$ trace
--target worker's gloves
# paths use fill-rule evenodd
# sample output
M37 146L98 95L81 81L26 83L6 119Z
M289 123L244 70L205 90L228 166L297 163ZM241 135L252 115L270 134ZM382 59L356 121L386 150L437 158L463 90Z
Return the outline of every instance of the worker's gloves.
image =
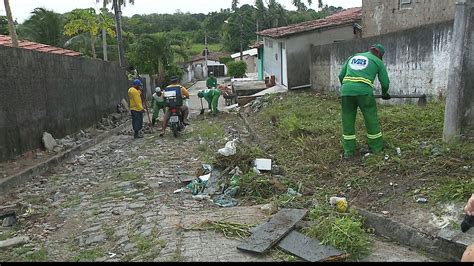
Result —
M391 98L390 94L386 93L383 93L382 95L382 99L385 100L390 100Z

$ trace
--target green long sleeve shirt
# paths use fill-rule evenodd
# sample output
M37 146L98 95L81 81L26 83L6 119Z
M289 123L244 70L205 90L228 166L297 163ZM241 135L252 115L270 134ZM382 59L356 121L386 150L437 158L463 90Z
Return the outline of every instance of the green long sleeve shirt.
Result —
M206 89L202 91L203 93L203 97L208 103L209 109L211 109L211 104L214 97L215 96L220 96L220 91L216 89Z
M385 65L382 60L370 52L366 52L357 54L349 58L343 66L339 75L339 79L342 85L341 92L341 96L373 95L374 82L377 75L382 87L382 93L388 93L390 82Z

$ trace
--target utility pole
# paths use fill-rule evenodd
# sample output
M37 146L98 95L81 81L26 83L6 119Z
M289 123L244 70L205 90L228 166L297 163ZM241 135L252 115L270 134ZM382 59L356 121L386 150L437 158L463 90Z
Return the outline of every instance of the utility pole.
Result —
M257 38L257 44L259 44L259 34L258 36L259 28L259 21L258 18L256 24Z
M240 60L243 61L243 17L244 16L240 15Z
M107 33L105 27L103 27L102 30L102 35L103 53L103 57L104 61L108 61L107 46ZM106 9L107 11L107 1L105 0L103 2L103 11L104 13Z
M122 35L121 12L121 6L122 5L118 4L118 0L113 0L113 6L115 13L116 27L117 35L117 39L119 51L119 63L121 67L125 67L125 57L123 44Z
M465 54L469 37L469 31L472 5L471 0L457 0L456 5L455 17L452 40L453 40L450 66L449 69L447 90L445 116L444 122L443 139L446 142L450 142L459 138L462 130L462 119L464 106L463 99L463 92L465 88L463 77Z
M205 56L205 77L209 76L208 75L208 48L207 33L207 29L205 32L205 52L204 50Z
M19 45L15 27L14 23L10 6L9 1L10 0L4 0L5 9L8 22L9 33L11 38L13 48L14 47L18 47Z

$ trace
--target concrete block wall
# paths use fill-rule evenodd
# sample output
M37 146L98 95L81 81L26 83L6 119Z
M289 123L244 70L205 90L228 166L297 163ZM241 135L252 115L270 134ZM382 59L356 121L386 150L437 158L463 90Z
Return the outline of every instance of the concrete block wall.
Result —
M407 29L424 25L453 20L454 18L456 0L412 0L408 8L400 9L400 0L363 0L363 37L369 37Z
M465 81L463 97L464 101L463 105L464 109L462 124L462 128L464 129L464 133L468 133L468 135L474 135L474 71L474 8L471 9L470 29L468 47L468 51L465 55L463 75L463 78ZM471 5L474 7L474 0L472 1Z
M123 98L128 99L127 92L129 85L124 68L120 68L117 63L82 58L43 53L22 49L0 46L0 116L0 161L8 160L27 151L42 147L42 134L46 131L51 133L56 138L60 138L96 123L105 115L116 111L116 106Z
M445 95L448 79L453 21L451 21L415 28L401 32L392 33L379 36L320 46L311 46L311 84L315 90L339 91L340 85L338 78L339 71L349 56L355 53L367 51L372 43L381 43L385 46L386 52L384 59L391 82L390 93L395 94L425 94L437 97ZM381 87L376 79L376 88Z

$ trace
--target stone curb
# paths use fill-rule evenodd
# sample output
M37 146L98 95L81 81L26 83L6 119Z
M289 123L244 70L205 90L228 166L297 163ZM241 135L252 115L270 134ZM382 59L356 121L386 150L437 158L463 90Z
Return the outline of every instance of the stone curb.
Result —
M451 261L459 262L468 244L464 243L461 241L455 241L438 236L434 236L426 234L416 229L394 220L368 211L358 207L352 206L359 214L365 218L365 226L374 229L377 235L386 237L393 241L397 242L401 245L425 252L436 258ZM248 122L244 114L239 111L239 115L242 119L249 132L260 147L265 148L264 142L262 140Z
M128 119L126 122L113 129L110 130L94 138L74 147L51 158L44 162L39 163L17 174L8 177L0 181L0 193L3 194L7 193L9 189L13 188L26 182L33 178L35 176L40 175L44 173L53 167L57 166L63 162L71 158L81 152L87 149L100 143L106 139L112 136L117 134L131 124Z

